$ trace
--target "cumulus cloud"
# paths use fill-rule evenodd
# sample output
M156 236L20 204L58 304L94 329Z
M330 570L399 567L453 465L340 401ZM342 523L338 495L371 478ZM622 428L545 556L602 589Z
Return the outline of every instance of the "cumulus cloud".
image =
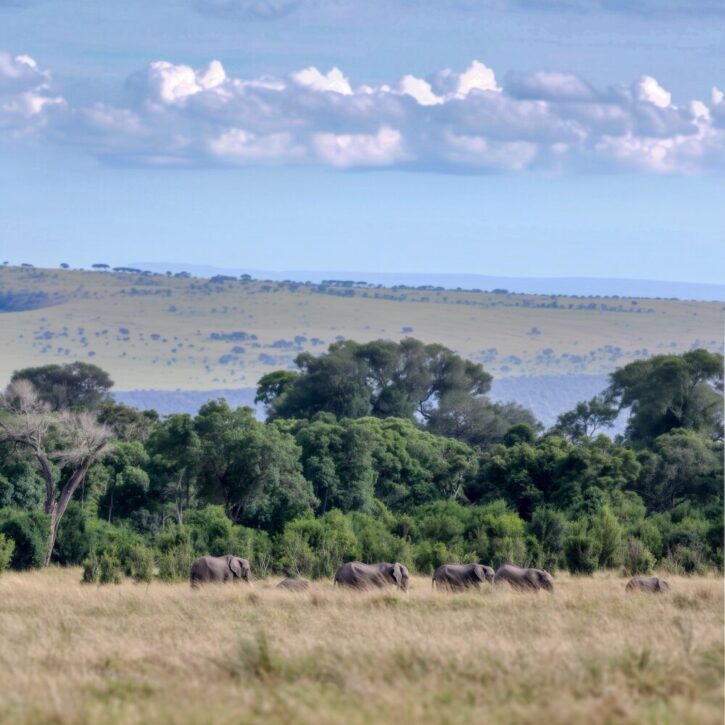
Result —
M17 134L27 132L38 126L45 124L52 109L62 107L65 102L63 98L52 93L50 74L40 69L34 59L26 55L13 56L0 52L0 127L13 129Z
M648 76L642 76L634 87L635 94L638 100L651 103L659 108L668 108L671 104L671 94L662 87L655 78Z
M328 73L324 74L314 67L310 67L292 74L292 78L300 85L315 91L324 92L333 92L345 95L352 95L353 93L348 80L338 68L334 67Z
M42 142L71 145L112 163L163 165L320 165L339 169L384 168L461 173L570 173L615 170L665 174L701 173L707 170L725 171L725 94L716 86L708 99L693 99L678 106L665 86L651 76L642 76L628 86L618 85L599 89L576 75L549 70L506 74L500 84L493 69L478 59L462 70L443 69L424 78L410 74L379 84L356 82L339 69L302 68L281 77L233 77L214 59L202 68L160 60L129 76L124 104L93 103L77 107L67 103L54 89L51 76L30 57L0 54L0 135L34 135Z
M389 166L404 160L406 156L403 147L403 140L400 132L390 127L382 127L374 134L342 134L324 133L314 134L314 145L321 159L336 167L345 168L367 166Z

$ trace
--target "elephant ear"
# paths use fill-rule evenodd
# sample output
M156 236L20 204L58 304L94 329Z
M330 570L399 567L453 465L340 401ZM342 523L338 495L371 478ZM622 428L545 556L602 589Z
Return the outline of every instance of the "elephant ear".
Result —
M229 568L234 575L239 578L242 578L243 573L241 560L237 557L229 557Z
M392 575L398 586L402 586L403 577L402 568L400 564L396 562L393 566L392 571Z
M484 568L480 565L476 564L474 567L474 571L476 576L480 581L484 582L486 581L486 577Z

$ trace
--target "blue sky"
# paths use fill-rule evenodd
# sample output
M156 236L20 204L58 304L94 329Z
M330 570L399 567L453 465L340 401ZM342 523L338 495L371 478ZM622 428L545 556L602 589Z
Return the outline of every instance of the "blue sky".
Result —
M468 272L505 275L630 277L720 282L725 265L725 32L725 0L167 0L94 3L83 0L0 0L0 257L45 265L168 261L277 269L347 269L363 271Z

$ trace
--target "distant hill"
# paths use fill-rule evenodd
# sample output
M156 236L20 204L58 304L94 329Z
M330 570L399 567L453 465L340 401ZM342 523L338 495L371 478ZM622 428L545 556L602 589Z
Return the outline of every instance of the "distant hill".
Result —
M503 289L518 293L586 296L591 295L614 297L676 298L682 300L725 301L725 284L711 284L676 281L667 281L632 279L563 277L559 278L508 277L463 273L457 274L417 273L376 273L348 271L292 270L275 271L245 268L222 268L205 265L141 262L130 266L162 273L186 271L197 277L211 277L221 274L237 276L248 274L257 279L306 281L319 283L325 280L356 280L386 286L403 285L415 287L423 285L439 286L448 289L477 289L484 290Z
M234 404L248 404L259 377L272 370L294 368L294 358L304 350L318 355L338 340L400 339L407 336L440 343L481 364L494 375L493 398L523 402L545 423L605 387L607 373L633 360L664 352L679 353L697 346L720 351L723 340L723 303L623 297L516 294L502 290L485 292L361 284L354 280L307 284L269 280L242 280L229 274L204 278L126 271L81 271L0 266L0 387L8 381L14 369L83 359L109 370L119 394L165 412L194 411L209 397L234 394Z

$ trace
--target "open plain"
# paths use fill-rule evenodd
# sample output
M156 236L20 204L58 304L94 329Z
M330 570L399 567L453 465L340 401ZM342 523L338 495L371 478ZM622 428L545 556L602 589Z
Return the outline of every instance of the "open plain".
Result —
M669 578L674 592L661 596L624 594L625 579L611 572L581 579L558 574L555 595L516 593L504 585L456 595L432 591L429 578L414 577L408 595L396 591L350 592L334 590L329 581L316 582L311 592L297 594L275 590L276 579L192 591L187 584L127 584L99 587L79 584L81 570L53 568L29 573L7 572L0 580L0 722L17 723L265 722L270 723L474 722L559 723L586 722L721 723L723 710L723 580L718 577Z

